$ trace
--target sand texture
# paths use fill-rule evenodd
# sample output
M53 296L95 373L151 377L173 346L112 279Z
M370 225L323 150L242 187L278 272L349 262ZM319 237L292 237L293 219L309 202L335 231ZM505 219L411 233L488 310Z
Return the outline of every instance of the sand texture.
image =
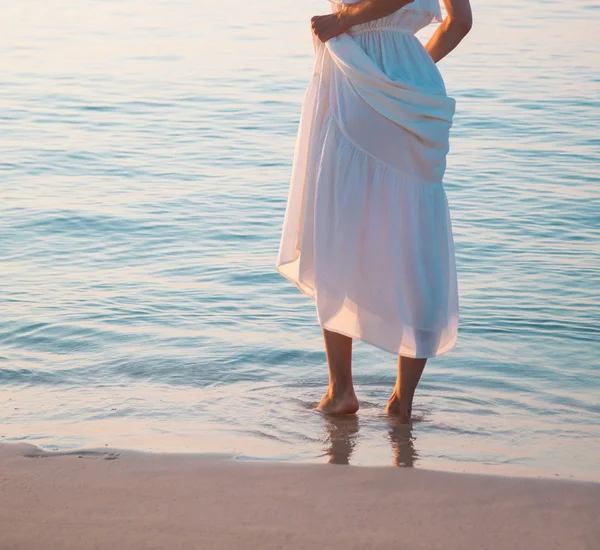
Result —
M246 462L189 455L167 455L126 452L92 452L47 456L28 445L1 445L0 450L0 550L45 550L252 549L271 550L342 549L447 550L491 549L590 550L600 548L600 484L456 474L405 468L381 468Z

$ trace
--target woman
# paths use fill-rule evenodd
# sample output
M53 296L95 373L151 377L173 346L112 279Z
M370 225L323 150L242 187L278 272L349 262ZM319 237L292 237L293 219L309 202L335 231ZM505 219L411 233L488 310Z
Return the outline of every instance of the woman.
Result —
M277 266L278 271L315 300L319 323L323 329L329 372L329 389L317 408L327 413L354 414L360 407L352 384L352 340L356 338L398 355L398 379L385 411L406 423L410 420L414 393L428 358L443 354L455 346L458 326L458 296L452 230L443 181L455 102L447 96L444 83L435 63L452 51L471 28L470 0L444 0L448 16L442 21L438 0L332 0L332 14L312 18L316 60L315 71L305 97L296 145L292 177ZM434 21L442 22L425 47L413 34Z

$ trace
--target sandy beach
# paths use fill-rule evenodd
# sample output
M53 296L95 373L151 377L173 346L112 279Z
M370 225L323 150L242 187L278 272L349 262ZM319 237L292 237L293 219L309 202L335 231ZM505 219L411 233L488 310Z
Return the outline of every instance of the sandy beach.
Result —
M381 468L249 462L200 455L166 455L104 450L62 454L47 454L30 445L14 444L0 446L0 550L141 549L350 549L499 549L589 550L600 535L600 484L459 474L404 468Z

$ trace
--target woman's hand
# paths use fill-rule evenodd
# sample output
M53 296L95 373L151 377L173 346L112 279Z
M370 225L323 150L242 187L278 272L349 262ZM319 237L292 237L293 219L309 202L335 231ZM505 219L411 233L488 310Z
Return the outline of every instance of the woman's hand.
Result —
M323 43L347 31L350 27L384 17L413 2L413 0L360 0L359 2L344 5L340 10L328 15L312 17L311 24L314 33ZM470 0L444 0L445 3L450 2L467 2Z
M341 11L323 16L316 16L311 19L311 26L314 34L318 37L320 41L324 43L333 38L347 31L350 25L348 25L344 15L345 10L342 9Z

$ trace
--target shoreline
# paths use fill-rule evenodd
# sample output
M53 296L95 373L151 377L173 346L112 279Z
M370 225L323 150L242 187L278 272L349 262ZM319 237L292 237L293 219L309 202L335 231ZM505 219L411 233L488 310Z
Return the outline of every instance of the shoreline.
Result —
M560 480L584 483L600 484L600 475L589 476L584 472L571 473L538 466L523 466L515 464L502 464L470 461L436 460L419 457L418 463L414 461L408 445L404 445L406 438L396 442L397 447L387 463L365 461L360 463L349 457L353 454L350 444L343 437L338 440L332 440L321 456L309 456L266 454L260 453L251 455L241 452L212 449L201 451L183 445L166 447L151 447L143 444L131 446L116 447L98 444L59 447L51 443L38 445L28 440L0 440L0 446L22 446L38 457L53 457L112 452L119 454L167 457L194 457L199 460L214 459L245 463L286 464L311 466L328 465L343 465L355 468L394 468L413 469L421 471L529 480Z
M410 468L326 465L237 460L218 455L148 453L107 449L46 453L30 444L0 443L0 550L31 549L43 542L45 547L63 550L112 547L132 549L171 548L258 548L263 549L350 548L467 549L471 548L588 550L599 535L600 483L556 479L541 479L456 473Z

